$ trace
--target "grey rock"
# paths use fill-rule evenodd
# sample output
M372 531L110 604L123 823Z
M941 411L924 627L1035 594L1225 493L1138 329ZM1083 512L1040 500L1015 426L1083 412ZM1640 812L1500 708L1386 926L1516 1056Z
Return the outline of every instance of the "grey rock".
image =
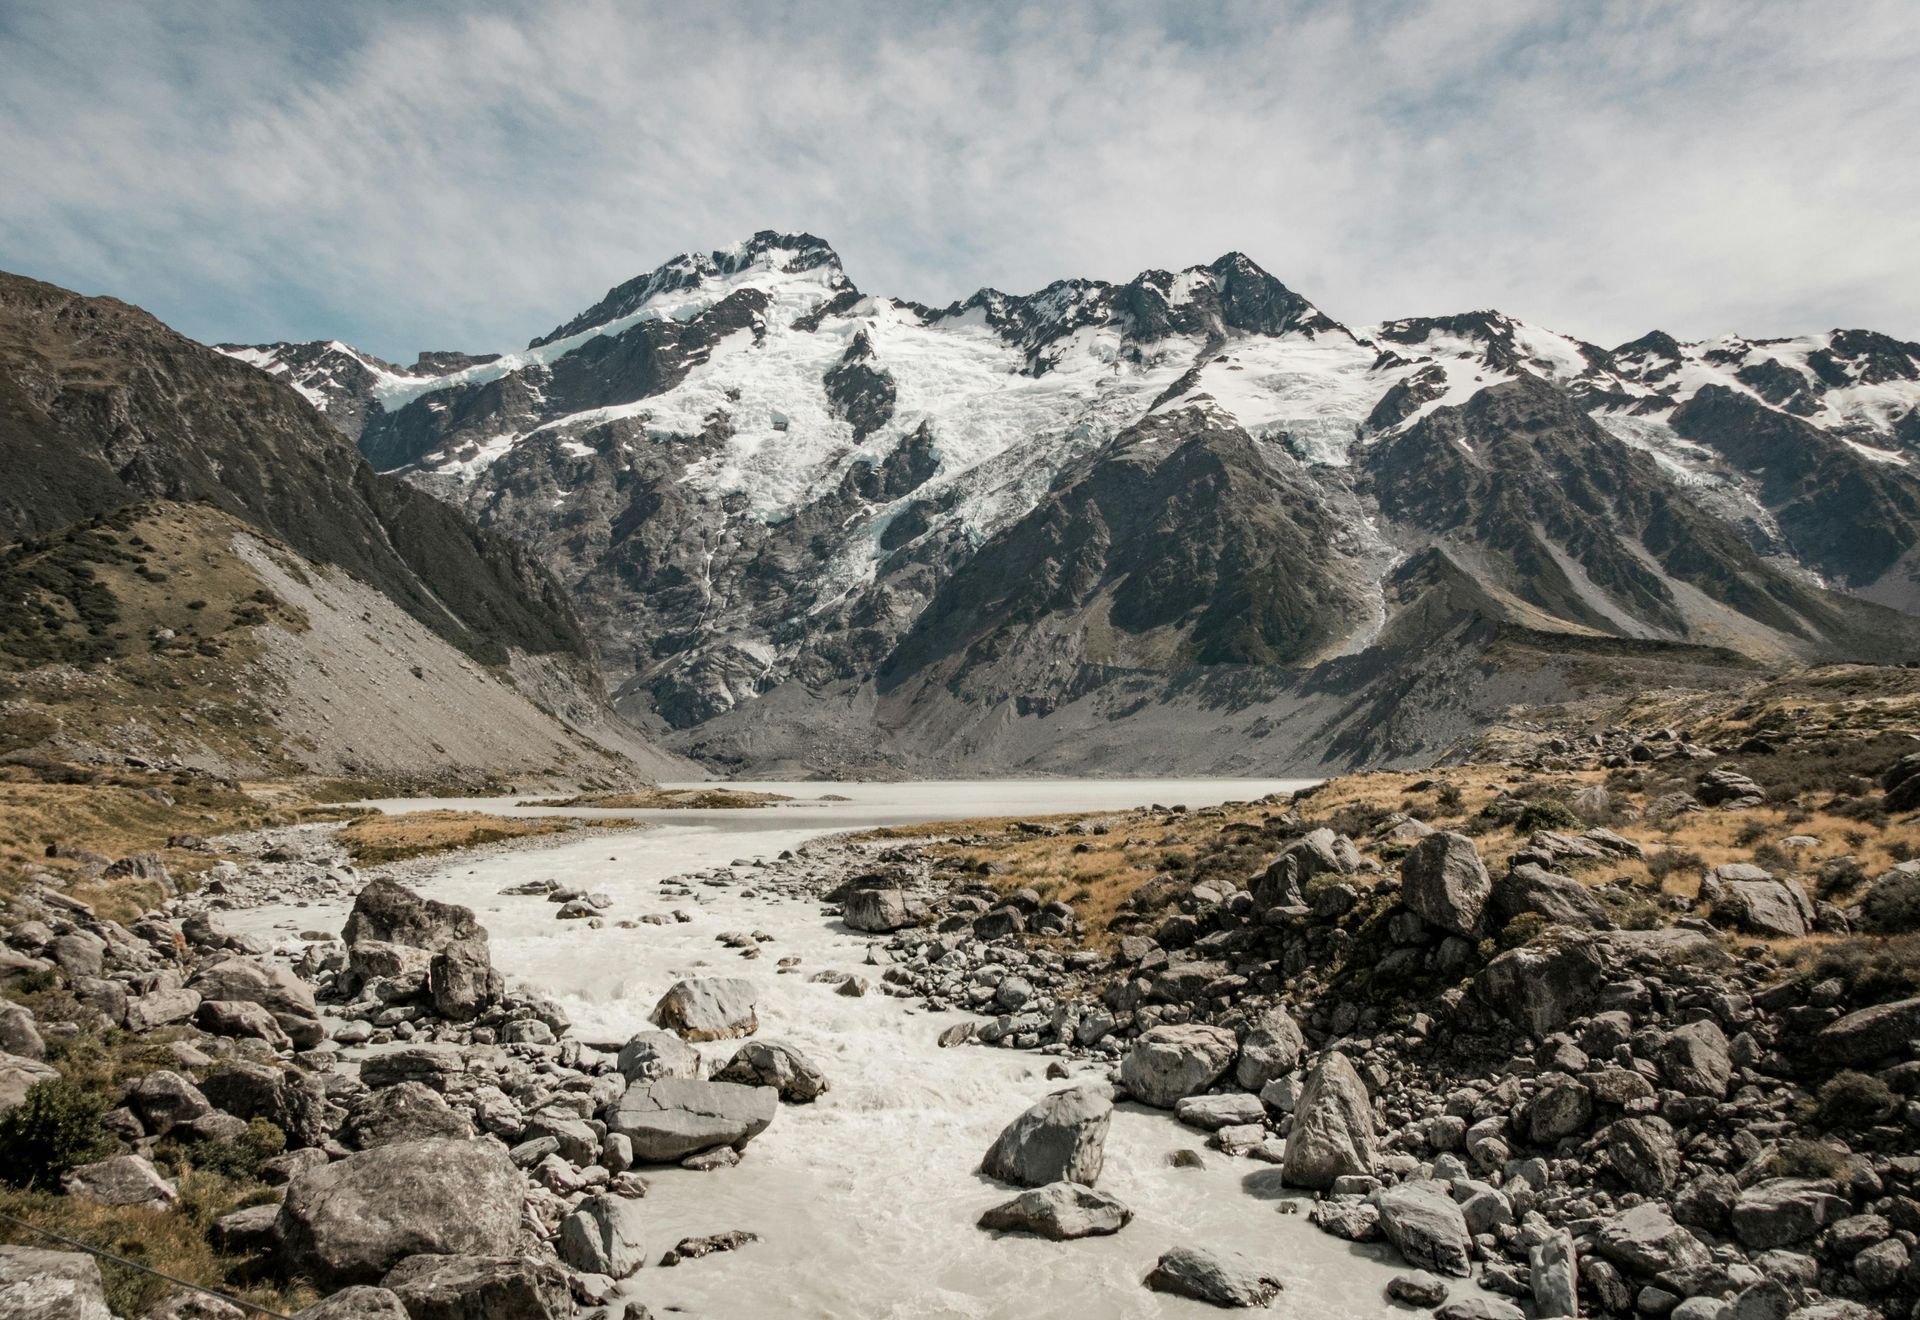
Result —
M916 924L907 892L897 887L854 888L843 898L842 911L845 924L855 930L872 933L888 933Z
M773 1087L783 1100L795 1103L810 1103L829 1089L829 1081L823 1071L794 1046L775 1041L751 1041L741 1047L723 1068L714 1074L714 1080L748 1085Z
M1104 1144L1112 1114L1112 1100L1098 1087L1083 1084L1048 1095L1017 1117L998 1135L983 1158L982 1169L985 1175L1020 1186L1039 1187L1062 1181L1092 1187L1098 1180L1104 1162Z
M1241 1092L1229 1092L1224 1094L1192 1096L1177 1101L1174 1107L1176 1117L1183 1123L1208 1131L1217 1131L1230 1126L1262 1123L1266 1116L1265 1106L1257 1096Z
M1132 1219L1132 1211L1114 1197L1078 1183L1062 1181L1035 1188L984 1212L978 1222L982 1228L997 1231L1030 1233L1056 1241L1115 1234Z
M1791 1246L1814 1238L1825 1226L1847 1216L1852 1210L1849 1202L1835 1193L1832 1184L1823 1181L1793 1178L1767 1179L1741 1191L1730 1210L1733 1231L1743 1245L1756 1250Z
M670 1032L656 1030L638 1033L623 1046L618 1057L618 1069L629 1082L649 1081L665 1078L699 1078L703 1066L700 1054L678 1036Z
M366 941L378 941L437 952L456 942L486 942L486 934L471 909L426 898L390 878L379 877L362 888L342 932L342 939L350 946Z
M1378 1240L1381 1235L1379 1210L1372 1204L1366 1201L1321 1199L1312 1204L1308 1212L1308 1220L1321 1230L1346 1240L1356 1242L1369 1242Z
M408 1313L400 1298L389 1289L368 1285L356 1285L341 1290L295 1313L291 1320L409 1320Z
M122 1102L138 1116L148 1134L163 1137L175 1127L212 1113L213 1107L201 1090L186 1078L169 1070L158 1070L129 1082L123 1090Z
M1523 913L1538 913L1553 922L1578 928L1603 929L1613 925L1599 902L1586 887L1574 878L1547 870L1535 864L1524 862L1494 882L1489 904L1490 926L1497 929Z
M1817 1034L1814 1045L1820 1056L1843 1066L1863 1065L1892 1054L1906 1054L1916 1040L1920 1040L1920 996L1866 1008L1847 1015L1828 1025Z
M428 971L427 985L436 1013L449 1021L464 1022L473 1020L505 996L504 977L492 966L489 948L484 939L452 940L433 953Z
M1314 1067L1295 1106L1292 1125L1287 1137L1284 1180L1294 1186L1324 1189L1342 1175L1373 1173L1376 1159L1374 1118L1366 1087L1345 1055L1331 1051Z
M247 1001L225 1000L202 1000L194 1013L194 1024L211 1035L261 1039L276 1049L292 1049L292 1041L269 1010L261 1004Z
M644 1209L642 1203L602 1192L585 1198L574 1212L562 1220L559 1244L561 1257L574 1269L621 1279L643 1266L646 1260Z
M0 1245L0 1315L10 1320L112 1320L98 1266L91 1254L48 1250L18 1245Z
M749 1035L757 1030L756 995L752 982L743 978L726 977L722 978L696 978L679 981L658 1002L649 1019L656 1025L674 1031L687 1040L702 1041Z
M1604 961L1590 942L1561 941L1518 947L1499 954L1489 962L1472 984L1475 994L1498 1015L1539 1037L1560 1029L1585 1012L1605 979Z
M1453 1299L1434 1312L1435 1320L1525 1320L1525 1314L1517 1305L1499 1298L1482 1296Z
M1277 1297L1283 1286L1279 1278L1265 1273L1242 1256L1177 1246L1162 1255L1144 1281L1151 1290L1194 1299L1227 1308L1266 1307Z
M1447 1299L1450 1288L1445 1281L1424 1269L1396 1275L1386 1285L1386 1293L1391 1298L1411 1306L1430 1309L1439 1306Z
M111 1207L171 1208L178 1200L178 1188L159 1174L150 1162L138 1155L116 1155L103 1160L78 1166L65 1175L63 1186L69 1196Z
M185 1022L192 1018L203 1000L196 990L183 989L163 989L129 997L123 1018L123 1024L127 1030L138 1033L152 1031L164 1026Z
M1477 938L1482 928L1484 913L1492 892L1492 881L1470 837L1450 832L1437 832L1420 840L1403 858L1401 902L1436 928L1470 938Z
M1547 1234L1529 1249L1529 1283L1535 1306L1535 1314L1542 1320L1579 1316L1577 1254L1572 1236L1563 1228Z
M693 1154L724 1145L740 1151L771 1123L777 1111L778 1096L771 1088L689 1079L667 1078L631 1084L607 1117L608 1127L630 1138L637 1162L674 1162Z
M1733 1072L1725 1034L1714 1021L1704 1019L1686 1024L1673 1030L1659 1049L1658 1061L1662 1075L1668 1085L1688 1095L1721 1098L1725 1096Z
M1235 1066L1235 1079L1243 1089L1257 1093L1269 1083L1294 1071L1307 1046L1299 1025L1283 1007L1275 1005L1262 1012L1249 1027Z
M0 1054L0 1116L16 1107L23 1101L31 1087L40 1082L57 1079L60 1074L56 1068L39 1060L10 1054Z
M30 1060L44 1059L44 1043L32 1012L21 1005L0 1000L0 1053Z
M411 1320L572 1320L574 1309L566 1274L555 1264L530 1256L459 1254L420 1254L399 1261L381 1282L399 1298Z
M1711 1263L1710 1250L1674 1220L1669 1212L1656 1202L1646 1202L1606 1219L1593 1231L1594 1250L1602 1257L1628 1271L1658 1279Z
M1469 1274L1472 1251L1472 1237L1461 1209L1442 1184L1431 1180L1411 1180L1376 1193L1372 1199L1379 1212L1383 1233L1411 1265L1444 1274L1463 1276Z
M1239 1047L1233 1033L1223 1028L1198 1024L1156 1026L1141 1034L1122 1061L1121 1080L1129 1093L1144 1103L1170 1109L1180 1099L1205 1089L1226 1072Z
M278 1219L282 1264L327 1288L376 1281L401 1260L414 1255L503 1255L519 1247L526 1185L503 1148L494 1142L430 1139L384 1145L293 1176Z
M474 1135L470 1121L462 1114L452 1109L438 1093L421 1083L408 1081L372 1092L352 1108L343 1136L349 1145L365 1150L398 1142L438 1138L466 1139Z
M1618 1120L1606 1129L1603 1147L1611 1167L1630 1186L1644 1195L1657 1196L1670 1192L1678 1180L1682 1166L1681 1155L1671 1127L1665 1120L1654 1116L1638 1116Z

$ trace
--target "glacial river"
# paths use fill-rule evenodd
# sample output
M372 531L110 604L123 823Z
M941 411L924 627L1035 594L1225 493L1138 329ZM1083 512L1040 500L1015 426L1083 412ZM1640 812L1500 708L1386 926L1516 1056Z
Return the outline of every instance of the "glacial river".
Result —
M1270 1314L1300 1317L1408 1316L1382 1289L1404 1266L1388 1248L1344 1243L1279 1210L1283 1194L1275 1167L1206 1150L1203 1169L1171 1167L1172 1150L1204 1148L1205 1137L1161 1112L1129 1104L1116 1110L1099 1185L1134 1209L1134 1221L1115 1236L1064 1243L980 1231L977 1215L1014 1193L974 1172L997 1131L1033 1101L1066 1084L1043 1077L1051 1056L983 1047L938 1049L935 1037L965 1014L928 1012L878 992L879 969L865 964L869 939L823 917L818 902L694 885L697 901L659 896L661 879L791 849L821 835L871 825L946 818L1114 809L1159 802L1197 807L1301 787L1307 781L1189 780L737 784L791 795L797 801L753 810L633 812L655 824L647 832L611 833L451 866L421 887L435 897L472 906L489 930L495 963L509 977L557 996L586 1040L621 1040L639 1029L664 989L686 974L747 976L759 987L760 1036L794 1042L826 1071L832 1089L813 1105L786 1105L737 1167L708 1173L649 1168L653 1258L682 1237L744 1227L762 1239L735 1252L637 1273L624 1288L656 1314L739 1320L767 1317L992 1318L1211 1317L1215 1308L1149 1292L1140 1283L1162 1250L1184 1243L1242 1253L1287 1283ZM592 930L556 919L543 899L499 895L503 887L547 876L612 895L611 919L682 907L696 916L691 923ZM344 905L229 913L231 926L285 939L314 926L338 930ZM877 984L873 994L853 999L806 978L822 968L861 973ZM458 808L537 812L504 799L375 803L388 811ZM775 937L758 960L743 960L714 937L731 930L761 930ZM729 1056L737 1041L701 1046L709 1058ZM777 975L779 957L800 957L797 973ZM1074 1076L1100 1076L1097 1066L1079 1063Z

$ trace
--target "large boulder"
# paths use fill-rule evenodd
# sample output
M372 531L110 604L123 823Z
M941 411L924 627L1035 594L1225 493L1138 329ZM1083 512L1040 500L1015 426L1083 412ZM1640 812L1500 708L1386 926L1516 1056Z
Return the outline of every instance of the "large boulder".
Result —
M0 1000L0 1052L32 1060L44 1059L45 1045L33 1013L22 1005Z
M1256 1093L1269 1083L1294 1071L1305 1051L1306 1041L1299 1025L1283 1007L1276 1005L1265 1010L1250 1024L1235 1067L1235 1080L1242 1088Z
M1112 1113L1111 1099L1095 1086L1078 1086L1050 1094L1017 1117L997 1137L983 1159L982 1171L991 1177L1020 1186L1037 1187L1062 1181L1091 1187L1098 1180L1104 1161L1104 1144Z
M1674 1089L1693 1096L1724 1098L1731 1080L1732 1068L1727 1039L1719 1026L1710 1019L1702 1019L1674 1029L1659 1048L1657 1059L1663 1079Z
M278 1222L282 1260L290 1271L307 1275L323 1288L375 1282L400 1261L415 1254L499 1256L512 1252L519 1246L526 1183L504 1150L497 1142L429 1139L386 1145L299 1173L290 1181Z
M1463 1212L1443 1185L1428 1178L1407 1181L1376 1193L1372 1200L1379 1212L1382 1231L1409 1264L1443 1274L1467 1276L1471 1271L1472 1237Z
M1651 1200L1606 1219L1593 1232L1594 1251L1604 1259L1628 1271L1657 1281L1679 1279L1712 1263L1712 1251L1684 1227L1676 1223L1665 1207Z
M657 1004L649 1018L655 1025L675 1031L685 1039L696 1041L712 1040L749 1035L757 1030L756 992L751 981L735 977L712 977L681 980L673 985Z
M177 1126L204 1117L213 1112L213 1107L201 1090L185 1077L169 1070L157 1070L129 1082L123 1090L122 1102L137 1115L148 1135L163 1136Z
M562 1221L559 1242L560 1255L570 1266L585 1273L602 1274L619 1280L643 1266L647 1258L644 1208L639 1202L602 1192L585 1198L576 1210Z
M1492 893L1493 883L1470 837L1452 832L1436 832L1420 840L1403 858L1401 902L1433 926L1454 934L1476 939L1482 931L1484 913Z
M401 1300L411 1320L571 1320L574 1312L570 1287L564 1270L549 1261L526 1255L420 1254L399 1261L381 1282Z
M386 1288L367 1285L358 1285L338 1291L306 1308L294 1313L292 1320L409 1320L405 1306L395 1294Z
M321 1146L331 1138L337 1125L338 1108L328 1102L315 1075L289 1072L267 1065L237 1060L226 1063L201 1081L201 1089L213 1106L244 1119L263 1118L280 1128L292 1148Z
M1794 1178L1767 1179L1741 1191L1732 1206L1731 1219L1734 1234L1749 1249L1760 1250L1789 1247L1815 1238L1825 1226L1851 1214L1851 1203L1836 1193L1831 1182Z
M1473 981L1474 993L1499 1016L1536 1036L1544 1036L1563 1027L1586 1011L1605 979L1605 961L1589 942L1557 939L1547 943L1527 945L1509 950L1493 958Z
M1661 1196L1672 1191L1682 1171L1682 1157L1671 1127L1665 1119L1648 1115L1620 1119L1609 1126L1602 1135L1604 1152L1611 1167L1633 1189L1645 1196Z
M437 1014L451 1022L471 1021L503 998L505 993L504 977L492 966L488 945L482 940L453 940L431 955L427 978L427 987Z
M632 1083L607 1116L608 1128L629 1138L636 1160L655 1163L674 1162L701 1151L723 1146L741 1150L771 1123L777 1111L778 1097L773 1088L665 1077L656 1081Z
M1283 1170L1284 1180L1292 1186L1319 1189L1329 1188L1337 1177L1373 1173L1376 1159L1376 1142L1373 1112L1365 1085L1344 1053L1330 1052L1313 1068L1295 1104L1292 1126L1287 1137Z
M425 898L390 878L380 877L367 884L358 895L341 936L349 946L365 941L378 941L437 952L456 942L486 943L487 935L470 908Z
M1029 1233L1057 1241L1115 1234L1131 1220L1132 1211L1111 1195L1074 1182L1060 1181L1026 1191L1011 1200L986 1210L977 1221L982 1228L994 1231Z
M0 1245L0 1315L12 1320L112 1320L100 1272L93 1256L83 1253L46 1250L28 1246Z
M700 1054L673 1032L653 1030L636 1033L620 1050L617 1062L620 1073L630 1083L656 1080L664 1078L699 1078L703 1065Z
M1280 1279L1264 1272L1243 1257L1229 1253L1213 1252L1191 1247L1177 1247L1164 1253L1144 1281L1151 1290L1194 1299L1225 1308L1255 1308L1269 1305L1284 1287Z
M408 1081L371 1092L352 1107L343 1136L349 1145L365 1150L398 1142L438 1138L467 1139L474 1133L467 1117L451 1108L438 1093L421 1083Z
M750 1041L739 1049L722 1069L714 1073L714 1080L748 1085L773 1087L782 1099L794 1103L810 1103L829 1089L829 1082L823 1071L794 1046L775 1041Z
M157 989L148 993L129 996L122 1018L125 1029L137 1033L149 1032L164 1026L185 1022L192 1018L202 1002L202 996L192 988Z
M178 1200L178 1188L160 1174L150 1162L141 1156L125 1154L78 1166L66 1173L62 1184L68 1196L110 1207L136 1207L150 1209L170 1209Z
M10 1054L0 1054L0 1116L24 1102L29 1090L38 1083L57 1079L60 1075L56 1068L37 1059Z
M1556 1320L1579 1316L1578 1284L1579 1280L1577 1251L1572 1235L1563 1228L1547 1233L1529 1249L1529 1284L1535 1303L1535 1314L1538 1320Z
M873 933L888 933L916 924L908 894L903 888L874 886L853 889L845 894L842 905L843 919L846 925L857 931Z
M1524 863L1513 868L1494 883L1488 907L1489 928L1501 929L1515 917L1527 913L1537 913L1555 923L1580 928L1605 929L1613 924L1598 901L1586 887L1572 877L1549 871L1535 863Z
M197 992L203 1000L243 1001L257 1004L269 1011L282 1031L300 1048L309 1048L325 1039L326 1031L320 1021L311 987L286 967L247 956L233 956L199 969L187 987Z
M1305 903L1304 886L1315 876L1328 873L1347 874L1359 864L1351 842L1325 828L1318 828L1288 844L1248 885L1256 905L1263 909L1301 906Z
M1157 1025L1139 1036L1122 1062L1121 1081L1130 1094L1144 1103L1168 1109L1180 1099L1206 1089L1225 1073L1239 1049L1234 1033L1224 1028L1200 1024Z
M1747 864L1731 864L1710 869L1701 885L1701 897L1711 902L1714 921L1752 934L1783 938L1800 938L1813 928L1814 912L1812 903L1796 881L1774 877L1763 869Z
M1910 998L1863 1009L1847 1015L1823 1028L1814 1039L1815 1056L1843 1066L1854 1066L1871 1063L1887 1056L1907 1056L1920 1038L1920 998Z

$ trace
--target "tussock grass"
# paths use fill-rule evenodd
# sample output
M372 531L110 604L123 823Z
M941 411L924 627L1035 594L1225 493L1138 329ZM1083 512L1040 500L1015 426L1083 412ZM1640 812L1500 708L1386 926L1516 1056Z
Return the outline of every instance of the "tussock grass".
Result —
M563 817L509 817L473 812L439 810L398 815L364 815L345 826L337 837L358 865L373 865L515 839L546 836L585 827L622 829L637 827L635 822L617 819L594 819Z
M540 800L532 804L544 807L567 808L586 807L616 809L726 809L759 807L793 800L784 794L727 789L672 789L650 788L634 791L583 795L572 797Z

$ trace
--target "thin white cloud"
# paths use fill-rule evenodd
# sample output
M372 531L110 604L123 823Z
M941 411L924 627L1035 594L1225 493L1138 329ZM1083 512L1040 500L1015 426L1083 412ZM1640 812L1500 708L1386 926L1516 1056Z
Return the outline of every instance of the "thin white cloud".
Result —
M1349 322L1492 305L1607 344L1659 326L1687 336L1865 325L1920 339L1920 81L1910 77L1920 40L1905 4L1672 3L1352 6L1039 7L515 5L477 12L454 6L156 6L49 0L0 12L0 266L139 301L201 338L345 336L395 356L426 347L502 347L546 330L619 281L684 249L717 246L760 227L808 228L832 241L863 288L940 303L987 283L1018 290L1071 274L1118 278L1240 249Z

